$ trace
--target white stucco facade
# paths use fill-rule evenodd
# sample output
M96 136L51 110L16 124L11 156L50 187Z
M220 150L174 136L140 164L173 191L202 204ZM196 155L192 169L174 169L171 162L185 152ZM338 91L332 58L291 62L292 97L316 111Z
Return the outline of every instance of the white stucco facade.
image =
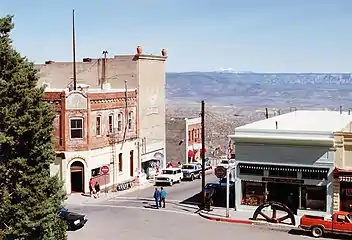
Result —
M51 174L53 175L57 174L64 183L64 187L68 195L71 193L71 173L70 168L73 162L77 161L82 163L84 167L84 192L89 192L89 181L92 176L91 173L93 169L99 168L105 165L109 166L110 170L109 175L110 180L108 184L104 185L101 185L102 188L111 186L113 184L117 184L124 181L133 179L133 177L137 175L138 169L137 140L130 141L127 141L123 144L116 144L115 149L115 164L112 160L112 147L107 147L99 149L87 151L67 152L63 152L64 157L63 159L59 157L55 163L51 165ZM130 175L130 152L134 150L133 160L134 176ZM118 156L122 152L122 171L119 169Z

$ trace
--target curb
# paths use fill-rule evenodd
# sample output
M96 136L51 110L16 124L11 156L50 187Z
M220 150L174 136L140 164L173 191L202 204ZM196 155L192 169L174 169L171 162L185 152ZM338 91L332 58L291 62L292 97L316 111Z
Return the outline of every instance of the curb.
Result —
M299 228L295 226L276 225L276 224L252 220L237 219L231 218L222 217L208 216L210 215L205 213L201 211L197 214L202 217L209 220L221 222L225 222L237 224L241 224L252 225L261 228L275 231L284 232L288 232L292 230L296 230Z
M253 225L254 223L253 221L249 220L237 219L222 217L218 217L208 216L210 215L203 213L201 210L199 213L200 216L209 220L216 221L224 222L235 223L242 224Z

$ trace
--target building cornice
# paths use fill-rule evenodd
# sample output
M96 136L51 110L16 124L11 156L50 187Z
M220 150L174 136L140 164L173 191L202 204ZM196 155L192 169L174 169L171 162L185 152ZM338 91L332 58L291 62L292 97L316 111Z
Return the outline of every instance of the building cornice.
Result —
M151 60L162 61L166 61L167 57L165 56L148 55L143 54L136 54L135 57L136 60L140 60L138 59L145 60Z

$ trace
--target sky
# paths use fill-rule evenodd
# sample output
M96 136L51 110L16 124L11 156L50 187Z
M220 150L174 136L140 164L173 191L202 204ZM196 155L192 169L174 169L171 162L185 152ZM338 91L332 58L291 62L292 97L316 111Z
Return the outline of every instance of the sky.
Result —
M352 72L352 27L351 0L146 0L63 0L59 1L37 0L12 0L1 2L0 17L9 14L14 15L15 28L12 35L16 49L36 63L42 63L47 60L60 61L72 61L72 9L75 9L77 61L87 57L95 58L102 56L102 51L107 49L109 57L120 54L134 54L138 45L142 46L145 53L160 54L161 48L166 48L168 53L167 71L172 72L195 71L212 71L222 69L232 69L236 71L275 72Z

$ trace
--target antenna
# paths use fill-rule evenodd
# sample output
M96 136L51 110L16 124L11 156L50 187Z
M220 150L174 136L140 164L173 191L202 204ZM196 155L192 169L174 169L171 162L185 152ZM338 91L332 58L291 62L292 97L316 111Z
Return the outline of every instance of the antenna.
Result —
M76 51L75 34L75 12L73 8L72 13L72 44L73 50L73 78L74 90L76 90L77 86L76 69Z

